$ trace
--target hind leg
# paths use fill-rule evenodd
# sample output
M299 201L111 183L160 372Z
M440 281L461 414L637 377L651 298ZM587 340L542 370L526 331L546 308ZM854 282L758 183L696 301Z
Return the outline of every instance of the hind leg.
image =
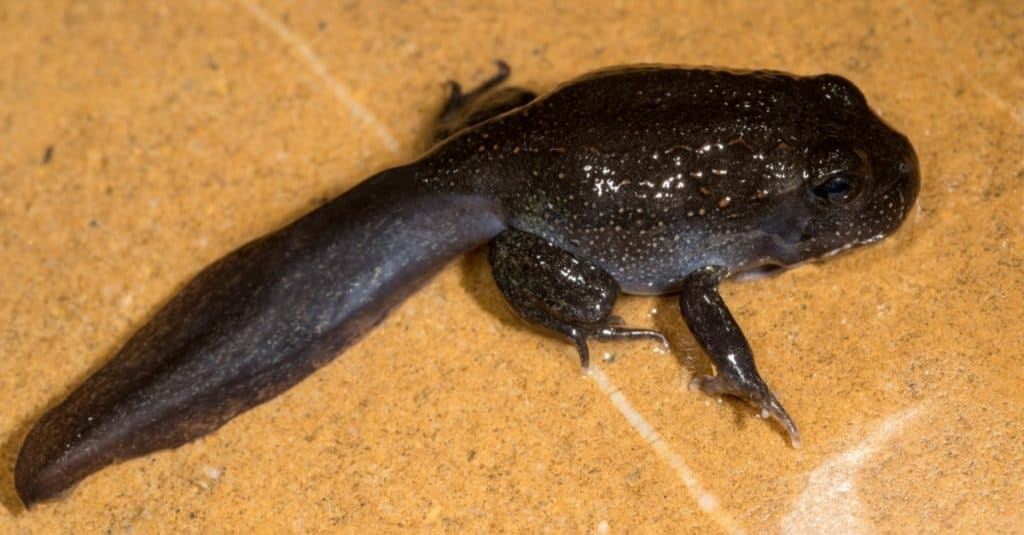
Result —
M695 271L686 277L679 302L683 318L714 364L717 374L713 376L703 376L695 378L690 388L699 389L712 396L726 394L746 400L779 422L787 430L794 448L800 445L799 435L794 422L763 380L755 366L753 352L742 331L718 292L718 285L729 272L725 267L709 266Z
M522 317L529 322L543 326L567 336L576 345L583 369L589 368L588 340L653 339L667 346L666 338L656 331L623 327L620 319L610 315L619 292L619 286L612 276L598 267L578 258L538 237L521 231L511 230L502 233L490 243L489 258L495 280L511 307Z
M435 143L441 141L458 131L480 123L500 114L523 105L533 100L537 94L524 89L513 87L497 88L509 77L510 69L506 63L499 60L497 64L499 70L497 74L485 81L479 86L469 92L463 93L460 85L454 81L449 81L450 95L440 114L432 139Z

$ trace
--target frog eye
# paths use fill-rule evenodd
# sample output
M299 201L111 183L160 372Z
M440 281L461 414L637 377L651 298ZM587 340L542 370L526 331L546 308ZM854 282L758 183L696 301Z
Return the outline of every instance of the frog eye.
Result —
M855 198L855 196L861 178L849 173L841 173L830 176L811 189L815 196L828 203L833 204L838 204L845 203Z

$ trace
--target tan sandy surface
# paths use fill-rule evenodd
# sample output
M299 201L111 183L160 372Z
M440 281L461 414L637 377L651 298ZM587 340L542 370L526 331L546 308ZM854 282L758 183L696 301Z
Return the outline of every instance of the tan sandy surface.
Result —
M0 2L0 393L0 533L283 533L489 531L710 533L739 527L753 533L1024 531L1024 271L1024 9L1019 2L744 3L537 2L517 10L451 2L288 2L279 0L126 2ZM192 274L237 245L280 226L376 171L413 158L445 96L444 79L478 82L491 73L495 57L509 61L519 84L543 90L587 70L622 63L657 62L838 73L855 80L882 115L916 143L924 178L919 204L902 230L876 247L767 280L723 286L723 293L751 339L762 371L801 426L804 448L792 450L778 428L754 417L747 407L687 391L688 380L709 368L669 298L624 298L617 311L632 324L658 327L670 335L672 356L647 343L594 344L595 354L614 353L615 362L600 364L608 383L582 377L570 345L525 327L504 307L479 251L457 261L342 357L286 394L191 445L113 466L87 479L65 498L24 513L13 492L11 471L18 446L32 420L101 363ZM627 402L660 438L644 438L622 414Z

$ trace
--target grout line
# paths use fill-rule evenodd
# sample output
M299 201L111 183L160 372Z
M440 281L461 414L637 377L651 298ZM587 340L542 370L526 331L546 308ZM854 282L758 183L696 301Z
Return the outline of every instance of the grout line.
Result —
M718 499L702 487L695 474L682 457L676 453L653 427L630 403L623 393L614 385L606 374L595 364L591 363L588 375L595 380L599 388L629 423L653 449L657 455L673 469L701 510L708 514L724 531L734 534L742 534L747 532L729 512L722 509Z
M238 0L256 20L269 29L294 49L314 72L331 90L357 120L370 126L387 150L394 154L399 153L399 145L395 138L373 113L355 99L352 94L342 83L329 73L325 65L302 39L283 24L269 14L253 0Z

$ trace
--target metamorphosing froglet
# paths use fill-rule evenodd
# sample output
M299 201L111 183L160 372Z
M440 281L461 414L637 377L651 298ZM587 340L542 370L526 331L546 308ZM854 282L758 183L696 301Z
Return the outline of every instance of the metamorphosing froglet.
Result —
M588 339L665 338L655 331L625 327L610 313L618 294L679 294L683 318L714 364L716 376L696 378L692 385L712 395L727 394L745 399L779 421L797 445L796 426L757 372L750 346L718 293L718 284L728 276L761 274L788 268L879 240L897 228L916 199L919 185L917 158L907 139L881 122L852 83L835 75L801 77L780 73L641 66L607 70L580 77L539 98L524 89L498 88L509 73L503 63L499 75L465 95L456 83L438 124L434 148L413 163L381 172L285 228L247 244L206 268L130 339L110 361L37 422L22 446L15 469L16 490L26 506L51 497L113 462L181 445L216 429L235 416L282 392L330 361L456 255L487 242L495 281L510 304L523 318L567 336L576 345L584 368L588 366Z

